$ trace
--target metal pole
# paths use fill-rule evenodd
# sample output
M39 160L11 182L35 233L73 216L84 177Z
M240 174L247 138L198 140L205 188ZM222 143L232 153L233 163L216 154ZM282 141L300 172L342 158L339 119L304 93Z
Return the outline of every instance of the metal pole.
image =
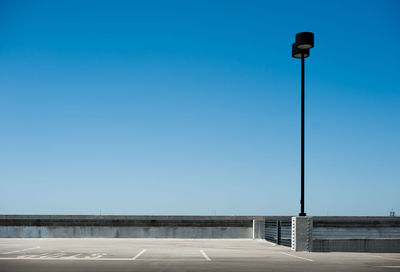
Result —
M304 146L305 118L305 90L304 85L305 78L304 80L305 74L305 60L304 55L302 55L301 62L301 198L300 202L301 206L301 211L299 215L300 216L306 216L306 214L304 211L304 164L305 166L304 159Z

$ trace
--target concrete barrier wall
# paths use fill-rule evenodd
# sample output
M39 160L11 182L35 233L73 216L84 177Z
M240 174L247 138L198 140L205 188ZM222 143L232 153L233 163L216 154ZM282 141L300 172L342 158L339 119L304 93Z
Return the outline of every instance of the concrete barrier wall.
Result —
M313 239L313 251L318 252L372 252L389 253L393 253L400 252L400 238L393 238L387 239L383 238L375 239L364 238L360 239L344 238L337 238L333 239Z
M252 238L255 239L259 239L264 240L265 238L265 220L263 219L261 220L253 220L253 234Z
M260 228L262 228L263 217L251 216L90 216L76 216L16 215L0 215L0 237L3 238L194 238L205 238L232 239L236 238L257 239L262 235Z
M318 252L331 252L335 251L344 252L400 252L400 217L294 217L292 248L299 251L304 250Z
M400 238L400 218L396 217L313 217L313 238Z
M292 244L291 246L292 250L299 251L313 251L312 248L312 236L313 218L309 216L299 216L297 217L292 217Z
M312 242L312 251L321 252L332 251L355 252L400 252L400 217L313 217Z

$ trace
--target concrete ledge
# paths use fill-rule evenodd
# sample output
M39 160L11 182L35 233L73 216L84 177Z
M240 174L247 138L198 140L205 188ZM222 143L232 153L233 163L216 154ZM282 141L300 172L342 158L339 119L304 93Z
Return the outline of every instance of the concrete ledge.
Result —
M345 238L341 239L313 239L313 251L316 252L376 252L387 253L400 252L400 238L394 239L395 238L386 239L382 238L378 239L354 239Z
M373 229L380 228L400 228L400 217L376 216L314 216L313 219L313 227L316 228L375 228Z
M0 237L3 238L170 238L195 239L199 238L218 239L252 238L252 228L240 227L108 227L104 226L98 227L72 226L63 227L61 226L55 227L41 226L43 227L21 226L10 226L6 227L0 226Z
M253 239L265 239L265 220L253 220Z
M0 220L5 219L5 220L20 219L27 219L31 220L42 219L50 219L54 220L58 219L81 220L81 219L90 220L101 220L105 219L110 220L150 220L154 219L163 220L216 220L214 219L227 220L237 219L244 220L263 220L265 216L208 216L172 215L0 215Z
M253 239L254 235L253 221L263 221L263 217L247 216L118 216L68 215L0 215L0 237L5 238L97 238L182 238L215 238L222 239L227 238L231 239L238 238ZM260 232L258 227L256 233Z
M102 226L130 226L153 227L194 227L192 226L201 227L252 227L252 220L240 220L236 219L220 220L194 220L190 219L186 220L181 219L177 220L170 219L166 220L154 219L145 220L137 219L130 220L92 219L81 219L77 220L63 219L38 219L34 220L30 219L15 219L11 220L0 220L0 226L35 226L39 227L44 226L50 226L54 227L61 226L93 226L91 227Z
M352 217L337 216L333 217L313 217L312 244L312 250L318 252L400 252L400 218L383 216L377 217L360 217L356 216Z

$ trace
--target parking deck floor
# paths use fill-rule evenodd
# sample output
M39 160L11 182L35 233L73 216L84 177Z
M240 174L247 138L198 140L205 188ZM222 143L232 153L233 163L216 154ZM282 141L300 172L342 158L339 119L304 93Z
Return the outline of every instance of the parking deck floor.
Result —
M238 239L194 239L99 239L95 238L81 239L49 239L45 238L35 239L31 238L23 239L4 238L0 240L0 271L389 271L400 271L400 253L323 253L293 252L289 247L277 246L265 241Z

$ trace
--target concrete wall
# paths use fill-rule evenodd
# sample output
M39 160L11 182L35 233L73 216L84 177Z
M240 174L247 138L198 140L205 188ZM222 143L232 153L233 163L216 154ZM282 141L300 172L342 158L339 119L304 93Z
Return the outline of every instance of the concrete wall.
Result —
M301 216L296 217L292 217L292 247L291 245L292 250L299 251L312 251L312 232L313 218L309 216Z
M231 239L236 238L258 239L262 227L259 222L263 222L263 217L249 216L90 216L57 216L35 215L0 215L0 237L3 238L195 238L217 238L222 239L227 238Z
M265 239L265 220L263 219L261 220L253 220L253 239Z
M313 242L312 251L322 252L331 251L364 252L400 252L400 217L313 217L313 227L312 234Z
M400 217L313 217L313 238L400 238Z
M393 238L387 239L383 238L375 239L364 238L360 239L346 238L336 238L334 239L313 239L313 251L318 252L376 252L389 253L400 252L400 238Z
M0 237L5 238L194 238L216 238L220 239L227 238L252 238L252 229L245 227L133 227L90 227L68 226L64 227L60 226L56 227L36 226L35 227L29 226L0 226Z
M292 248L296 250L304 251L324 252L340 251L341 252L400 252L400 217L294 217ZM308 220L308 224L304 223ZM303 224L298 223L303 221Z

